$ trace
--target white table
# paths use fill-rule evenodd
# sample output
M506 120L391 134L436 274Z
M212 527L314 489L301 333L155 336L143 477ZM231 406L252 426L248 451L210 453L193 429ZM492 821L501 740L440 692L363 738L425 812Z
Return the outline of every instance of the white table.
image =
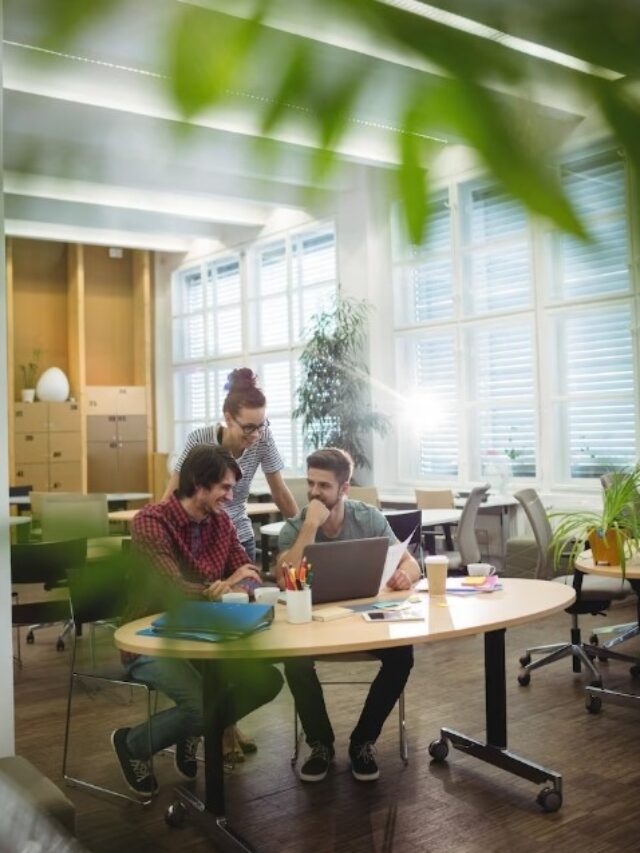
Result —
M358 614L336 621L289 625L284 607L276 605L274 623L270 628L243 640L214 644L137 635L137 631L148 627L155 615L121 626L114 634L115 644L122 650L140 654L199 660L208 667L203 680L205 719L205 803L195 807L208 829L221 833L239 849L250 852L252 847L232 830L226 820L222 744L223 723L220 704L216 699L222 688L221 672L214 662L225 659L279 660L289 657L339 654L379 648L444 641L483 633L486 706L486 743L448 728L441 728L439 739L430 744L430 752L435 761L444 761L451 745L465 753L537 784L551 783L552 787L539 792L538 801L547 811L556 811L562 803L562 778L560 774L515 755L507 749L507 724L505 668L505 636L507 628L523 624L567 608L576 599L573 587L527 579L504 579L504 589L493 593L459 597L452 595L431 598L427 593L422 595L424 620L418 622L368 623ZM194 805L193 793L179 797L184 805ZM407 593L396 593L394 597L402 598Z
M154 496L150 493L146 492L131 492L129 493L107 493L107 503L112 509L121 504L123 508L130 502L149 500ZM29 495L9 496L9 504L19 507L29 507L31 502Z

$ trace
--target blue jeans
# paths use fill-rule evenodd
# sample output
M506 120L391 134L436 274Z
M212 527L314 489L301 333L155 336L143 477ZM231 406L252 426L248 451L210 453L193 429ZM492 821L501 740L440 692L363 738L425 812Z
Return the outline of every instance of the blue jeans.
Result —
M145 656L140 656L128 665L128 672L132 678L162 692L175 702L175 706L153 715L151 719L151 748L153 754L168 747L185 738L203 735L203 703L202 672L195 661ZM221 662L217 665L223 668L224 683L228 685L228 695L224 697L227 717L224 724L229 725L274 698L281 688L283 681L281 674L274 666L259 662L240 661L236 662ZM127 738L127 746L134 757L140 759L149 759L149 737L147 725L143 723L130 729Z
M240 542L241 545L246 552L249 559L249 562L255 564L256 556L256 545L255 538L251 536L251 538Z

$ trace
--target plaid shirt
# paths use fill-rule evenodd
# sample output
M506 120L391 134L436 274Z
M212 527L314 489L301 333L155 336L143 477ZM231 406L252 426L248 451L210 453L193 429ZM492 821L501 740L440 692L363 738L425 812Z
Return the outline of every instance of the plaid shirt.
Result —
M201 599L205 588L215 581L229 576L239 567L251 562L240 544L234 526L225 512L208 514L200 523L190 517L174 493L166 502L146 506L136 514L132 526L132 548L136 556L141 556L152 570L154 586L166 591L167 600L181 596ZM144 594L144 585L140 585L140 594L136 596L135 583L122 622L128 622L157 611L159 602Z

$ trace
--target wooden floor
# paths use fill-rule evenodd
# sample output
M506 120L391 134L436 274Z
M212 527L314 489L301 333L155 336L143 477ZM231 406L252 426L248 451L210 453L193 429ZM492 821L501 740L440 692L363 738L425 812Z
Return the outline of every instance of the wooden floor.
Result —
M446 765L432 765L425 749L443 724L482 738L484 701L481 637L416 649L416 664L406 691L411 763L405 768L398 757L396 713L388 720L377 748L382 778L366 786L352 779L346 758L346 740L362 704L365 687L327 687L327 698L337 735L338 763L323 784L302 785L288 763L293 739L291 697L285 687L275 702L246 719L242 727L256 737L260 750L227 776L229 821L263 853L295 853L309 850L348 853L451 853L580 851L584 853L614 853L640 850L640 709L606 705L599 716L586 713L584 703L584 676L574 676L567 660L534 673L528 689L517 685L518 657L525 646L568 638L568 618L563 613L507 634L509 745L512 750L564 774L564 804L558 814L544 814L534 801L539 788L453 750ZM224 848L206 839L192 823L179 830L167 827L163 816L177 778L170 757L161 756L156 764L161 790L157 800L146 809L67 787L77 809L78 837L93 852L208 851ZM55 653L55 630L41 630L34 646L22 646L24 668L15 670L17 749L60 785L63 731L67 686L68 652ZM72 743L72 771L115 786L122 784L108 740L112 728L140 719L143 706L129 703L128 694L105 690L97 694L79 693ZM623 663L602 664L605 684L640 694ZM617 607L606 622L631 621L633 606ZM583 636L593 624L605 624L605 620L584 619ZM364 668L340 666L354 677ZM640 654L640 644L633 640L626 647Z

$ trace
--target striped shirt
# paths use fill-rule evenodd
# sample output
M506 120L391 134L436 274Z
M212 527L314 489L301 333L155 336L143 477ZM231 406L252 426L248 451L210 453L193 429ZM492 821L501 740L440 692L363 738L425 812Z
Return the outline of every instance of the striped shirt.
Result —
M276 473L285 467L275 444L271 431L267 426L263 435L251 446L245 449L241 456L236 460L242 472L242 478L234 487L232 501L224 507L236 528L239 540L243 542L253 538L253 530L245 508L253 478L260 465L265 474ZM189 451L198 445L205 444L221 446L221 427L213 425L193 430L187 437L185 447L175 466L175 471L179 472Z

